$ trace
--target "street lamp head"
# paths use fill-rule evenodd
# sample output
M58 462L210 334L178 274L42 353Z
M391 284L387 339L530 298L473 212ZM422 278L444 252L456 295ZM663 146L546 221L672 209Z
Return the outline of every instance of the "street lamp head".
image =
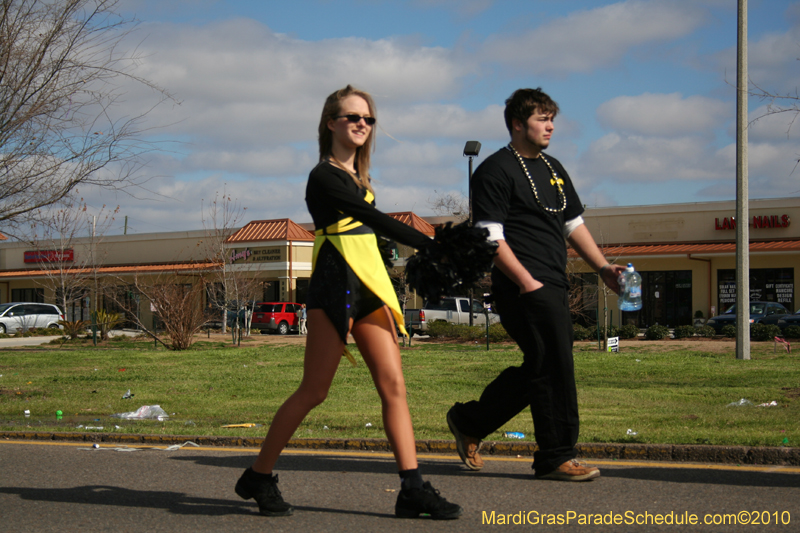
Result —
M478 141L467 141L464 148L463 155L469 157L478 156L482 144Z

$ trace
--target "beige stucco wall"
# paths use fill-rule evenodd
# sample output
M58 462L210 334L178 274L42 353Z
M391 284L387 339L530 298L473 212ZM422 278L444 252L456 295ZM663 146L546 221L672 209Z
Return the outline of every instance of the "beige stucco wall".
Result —
M74 250L73 265L90 265L94 263L105 265L122 265L175 262L202 261L207 257L206 245L209 239L205 231L158 233L130 235L102 236L93 241L88 238L75 239L68 247ZM0 270L11 270L34 269L37 265L24 262L24 252L38 249L43 250L56 250L63 247L53 242L42 242L35 247L27 243L10 242L12 243L0 243ZM92 262L93 252L96 260Z
M735 242L735 229L716 229L728 225L736 212L735 201L723 202L587 209L583 216L595 240L602 247L618 245ZM609 261L619 264L633 263L638 271L665 271L692 270L692 311L702 310L705 317L723 310L717 309L718 269L736 269L735 254L691 254L651 256L626 256L622 247L622 255L606 257ZM749 203L750 241L800 239L800 198L753 200ZM751 252L750 257L750 269L777 268L794 268L794 303L800 302L800 254L787 252ZM782 223L786 221L784 214L788 219L788 227L754 228L752 223L753 217L774 217ZM590 271L581 260L576 260L571 268L578 273ZM617 307L616 295L609 296L609 306Z
M735 201L706 203L624 207L588 208L583 216L587 226L599 245L620 244L687 243L736 240L735 229L716 229L717 220L722 227L725 217L729 220L736 215ZM785 228L750 228L750 239L754 241L796 238L800 237L800 198L785 198L787 199L751 200L749 205L750 223L754 216L790 216L790 225Z

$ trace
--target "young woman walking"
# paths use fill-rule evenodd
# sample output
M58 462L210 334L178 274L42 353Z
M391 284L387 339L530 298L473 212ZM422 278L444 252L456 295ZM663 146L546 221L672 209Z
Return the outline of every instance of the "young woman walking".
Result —
M431 242L427 236L377 210L370 182L369 170L376 112L371 95L348 86L327 97L319 125L319 163L310 173L306 191L306 202L316 228L312 274L307 301L308 330L302 382L276 413L257 459L243 474L236 485L236 493L244 499L255 498L262 515L283 516L292 514L293 507L283 500L273 469L281 452L307 414L325 399L346 347L347 334L352 334L368 367L381 400L383 422L399 471L402 486L395 507L396 516L406 518L427 514L434 519L454 519L462 514L461 507L446 500L420 475L394 320L404 332L402 314L377 244L376 232L418 249Z

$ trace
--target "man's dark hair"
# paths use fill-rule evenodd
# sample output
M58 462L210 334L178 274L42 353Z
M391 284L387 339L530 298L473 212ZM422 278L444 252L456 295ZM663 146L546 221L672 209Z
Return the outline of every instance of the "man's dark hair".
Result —
M536 112L544 114L551 114L554 118L559 110L558 104L539 88L533 89L528 88L526 89L518 89L507 99L504 114L506 125L510 134L512 131L512 120L516 119L525 124L529 117Z

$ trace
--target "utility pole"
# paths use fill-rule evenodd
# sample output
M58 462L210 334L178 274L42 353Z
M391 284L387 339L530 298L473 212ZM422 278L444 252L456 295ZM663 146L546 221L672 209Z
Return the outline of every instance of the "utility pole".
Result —
M750 311L749 264L749 203L748 180L748 72L747 35L747 0L738 0L737 93L737 148L736 171L736 293L736 359L750 360Z

